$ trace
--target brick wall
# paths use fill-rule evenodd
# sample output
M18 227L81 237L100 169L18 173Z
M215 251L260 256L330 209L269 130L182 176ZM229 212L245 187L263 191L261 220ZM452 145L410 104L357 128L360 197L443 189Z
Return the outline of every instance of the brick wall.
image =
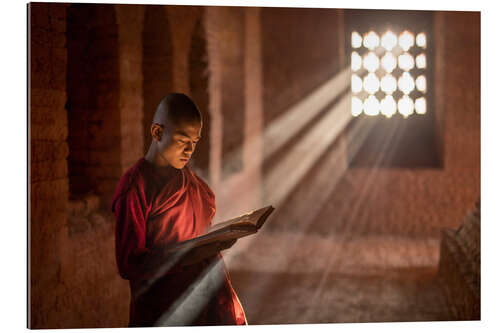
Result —
M344 158L344 141L341 134L335 128L342 120L342 116L345 112L343 98L349 83L345 80L344 57L343 12L337 9L277 8L262 8L261 13L262 81L263 133L262 141L263 159L262 163L263 185L263 202L277 206L277 210L271 218L280 221L287 221L282 224L284 228L293 225L300 227L308 225L330 194L331 188L345 169ZM323 87L326 83L328 90Z
M342 18L337 9L285 8L263 8L261 13L262 35L263 81L264 86L263 99L266 125L285 111L289 107L303 98L313 90L339 72L341 62L339 48L339 22Z
M80 201L72 201L69 206L68 217L69 237L64 245L63 266L61 273L61 282L66 288L66 292L60 300L65 306L57 311L59 316L57 323L59 327L72 328L127 327L130 296L128 282L120 277L115 262L114 233L114 217L108 212L99 210L99 198L94 196Z
M60 285L62 243L67 236L66 217L68 190L68 173L66 161L68 154L68 146L66 139L68 132L65 106L66 100L66 79L65 66L67 62L66 41L66 5L58 5L30 4L29 34L31 38L29 43L30 61L29 81L30 95L29 105L30 133L30 197L29 246L30 264L29 271L31 277L29 287L30 305L28 322L31 327L57 327L57 311L61 309L60 299L65 292L64 287Z
M224 180L243 172L244 166L242 145L244 141L245 124L244 120L245 90L245 9L241 7L210 7L207 12L206 28L208 33L209 57L212 84L211 93L211 98L218 101L212 107L215 113L214 119L218 134L212 136L213 140L220 136L218 143L220 151L221 163L218 168L220 172L216 178Z
M129 284L118 276L114 256L114 220L109 211L109 200L119 178L125 170L142 155L142 96L141 47L142 15L138 7L117 8L113 5L90 5L31 4L30 9L30 71L30 205L30 327L37 328L90 327L114 327L128 324Z
M127 5L45 4L33 4L31 8L30 136L31 190L30 247L31 261L30 296L31 328L121 327L127 325L130 298L128 282L119 278L114 257L114 219L109 210L110 199L120 176L144 154L143 54L144 22L144 6ZM170 89L189 92L189 64L190 42L196 23L201 21L201 10L197 7L161 6L166 18L171 15L176 33L167 36L177 48L171 55L176 67L166 66L172 76ZM156 74L157 81L164 79L161 72Z
M142 34L143 43L142 54L143 87L144 107L144 152L147 152L151 142L150 128L156 108L163 97L169 92L173 90L173 52L172 37L169 20L167 18L167 13L164 6L146 6L144 16L144 28Z
M203 125L201 134L202 140L198 142L197 147L192 157L194 167L198 175L202 177L210 184L210 148L211 142L210 138L211 126L211 115L209 111L209 99L208 82L209 78L206 34L205 25L202 16L200 15L193 30L190 46L189 55L189 85L190 95L202 114L203 120Z
M112 179L107 179L107 184L110 190L114 191L118 180L128 168L129 168L140 158L144 155L143 149L144 131L142 124L143 122L143 100L142 41L142 37L144 14L144 6L140 5L115 5L116 16L118 25L118 46L120 79L119 86L119 101L120 123L119 129L120 137L120 144L119 148L121 153L119 162L121 169Z
M211 112L210 157L211 187L216 194L217 212L214 221L220 221L249 210L259 208L262 200L261 189L261 149L262 119L263 115L262 104L261 16L260 8L228 7L206 7L204 20L207 37L207 47L209 78L209 107Z
M121 171L119 162L121 157L120 144L120 130L119 89L120 77L118 61L118 29L114 7L110 5L97 5L73 4L68 9L68 55L69 59L67 68L68 86L68 107L69 131L68 142L70 146L70 151L68 162L70 173L70 193L74 198L92 192L109 197L113 189L111 185L107 184L107 180L118 177Z
M92 191L98 195L89 194L77 197L69 202L68 217L68 239L64 246L62 281L69 291L64 298L65 307L60 320L61 326L70 328L87 327L122 327L127 325L130 297L128 283L118 275L115 259L114 240L114 218L109 210L110 198L120 177L142 154L142 92L141 49L142 9L134 6L94 5L81 7L76 6L69 9L76 21L92 28L82 31L82 35L71 35L73 44L82 40L86 43L104 43L102 47L94 53L95 58L82 59L82 65L74 71L80 75L84 64L90 66L95 74L88 76L85 84L94 88L93 95L97 102L87 109L87 115L83 119L93 119L97 128L94 136L86 139L87 151L82 160L84 164L91 164L96 170ZM75 95L86 89L77 85ZM88 17L98 17L99 19L87 23ZM83 100L74 107L80 107L86 105ZM74 77L70 84L77 84Z

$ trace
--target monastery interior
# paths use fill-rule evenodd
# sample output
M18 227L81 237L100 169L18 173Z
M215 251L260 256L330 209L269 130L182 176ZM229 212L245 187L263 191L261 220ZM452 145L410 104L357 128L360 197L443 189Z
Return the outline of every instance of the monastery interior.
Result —
M193 98L205 118L202 136L191 166L209 184L217 197L215 223L270 204L277 208L258 234L241 239L223 254L234 287L245 310L249 324L265 324L480 320L480 12L346 10L342 9L91 4L33 3L28 6L29 48L29 327L34 328L90 328L127 326L130 297L128 282L118 276L114 247L114 218L110 210L110 199L120 176L142 156L151 142L149 127L157 104L169 91L183 92Z

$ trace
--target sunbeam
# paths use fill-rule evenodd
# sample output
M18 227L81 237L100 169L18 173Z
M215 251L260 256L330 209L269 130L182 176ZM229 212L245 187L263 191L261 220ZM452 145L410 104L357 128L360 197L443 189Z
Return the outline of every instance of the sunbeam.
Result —
M279 206L282 202L318 159L323 155L325 151L343 130L351 119L351 115L349 111L350 101L350 94L346 94L338 103L332 107L296 145L287 149L286 155L270 172L265 175L264 186L267 199L273 205ZM286 181L282 178L286 174Z
M279 117L266 127L263 135L266 145L264 148L264 158L267 159L280 149L303 128L302 127L315 117L349 86L350 67L343 70L326 82L313 92L287 110ZM349 109L341 109L339 106L337 114ZM334 119L325 119L326 122Z
M311 298L312 303L313 302L320 297L327 279L329 275L338 264L338 263L346 252L336 253L328 252L333 254L326 257L324 268L322 272L321 277L315 288ZM353 220L354 216L356 216L362 207L361 197L368 192L375 182L377 178L377 168L375 167L370 170L369 175L362 189L361 194L358 199L350 208L348 220ZM385 157L391 147L391 145L394 141L393 137L397 132L397 128L393 128L391 133L385 138L384 146L381 153L378 157L377 164ZM355 230L351 230L342 234L344 239L343 241L348 245L350 240L351 240L361 233L364 227L361 223L357 223L354 227ZM306 311L303 315L302 321L303 320L307 321L307 318L311 315L310 311Z
M285 226L277 231L262 230L258 237L247 240L243 250L237 251L230 251L226 257L228 264L232 269L245 271L248 267L254 267L253 270L267 272L297 272L297 270L308 271L313 267L323 270L324 266L323 257L318 257L319 253L323 256L329 254L334 255L345 246L343 235L337 236L319 236L313 239L315 244L322 244L323 251L310 253L304 245L312 241L309 231L313 226L315 219L335 189L338 182L344 175L347 170L348 158L346 151L346 142L338 141L325 152L326 158L317 157L316 161L322 160L313 173L307 175L309 180L307 186L302 186L300 195L291 195L296 198L300 197L299 202L292 202L284 207L278 206L276 214L280 218L274 222ZM356 143L348 144L354 156L372 129L373 123L360 121L353 124L345 138ZM251 289L252 299L264 299L267 288L273 281L260 280L258 284L253 284L247 287ZM293 218L298 225L294 224L294 230L289 232L287 225ZM315 263L311 264L310 259L307 253L311 254ZM349 100L351 94L347 94L344 98ZM293 192L293 187L289 190ZM349 114L348 110L344 111Z
M169 310L160 317L155 324L154 327L165 326L182 326L189 325L199 314L207 304L208 304L224 281L223 262L218 260L205 269L197 280L190 286L186 292L173 303Z
M224 161L230 163L241 156L244 156L244 164L242 172L231 175L222 180L217 176L215 186L218 199L218 207L215 221L230 218L244 210L257 209L263 204L277 204L271 200L282 200L287 194L287 189L281 188L281 192L269 198L266 194L266 185L270 180L261 179L270 172L263 170L264 162L273 158L277 152L282 152L288 156L293 152L293 148L285 145L302 133L315 118L322 117L327 123L319 126L328 131L327 124L334 124L334 131L340 132L335 122L346 123L350 116L349 105L345 104L344 95L350 84L350 66L345 68L325 82L298 102L293 105L261 130L251 130L246 133L244 142L225 157ZM315 130L308 130L304 135L311 142L316 137L317 143L324 148L335 140L335 136L330 132L327 140L323 140L316 125ZM337 112L333 112L332 103L341 104L346 114L342 114L341 107L336 107ZM234 196L236 194L242 199L228 203L229 196ZM301 173L315 162L308 157L307 162ZM280 160L278 164L282 165L281 172L288 172L286 164ZM262 121L258 116L255 120L247 119L247 124ZM249 185L245 177L249 177L257 181ZM330 115L327 119L324 115L327 111ZM240 247L244 242L240 242L236 247ZM283 184L291 189L293 186ZM272 176L275 181L280 180ZM295 184L298 179L292 180ZM245 112L246 115L252 112ZM297 149L294 156L297 156Z

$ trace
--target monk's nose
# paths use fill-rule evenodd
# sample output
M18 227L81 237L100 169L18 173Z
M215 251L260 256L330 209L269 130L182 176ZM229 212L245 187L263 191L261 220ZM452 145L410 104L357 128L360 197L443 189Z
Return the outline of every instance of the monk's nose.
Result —
M194 150L194 144L192 143L188 143L185 149L185 152L188 153L192 153Z

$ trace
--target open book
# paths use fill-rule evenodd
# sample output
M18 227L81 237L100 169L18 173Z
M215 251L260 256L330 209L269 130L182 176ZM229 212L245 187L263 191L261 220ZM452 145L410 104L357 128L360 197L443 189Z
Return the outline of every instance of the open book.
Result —
M175 252L180 250L193 248L211 243L226 241L233 239L236 239L256 233L260 229L274 209L272 206L268 206L234 218L227 221L215 224L210 227L205 234L179 243L169 249L168 252Z

